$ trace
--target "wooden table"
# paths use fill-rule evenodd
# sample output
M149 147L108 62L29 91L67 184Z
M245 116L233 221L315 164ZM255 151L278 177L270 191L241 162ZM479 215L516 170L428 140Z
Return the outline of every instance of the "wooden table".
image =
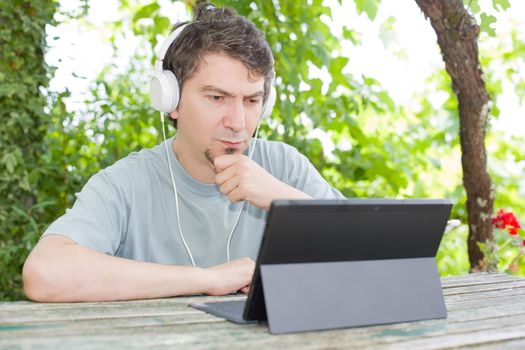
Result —
M525 349L525 279L507 275L483 273L442 278L443 290L449 314L447 319L416 322L284 335L270 335L266 325L237 325L188 307L189 303L196 301L237 299L241 296L215 297L202 296L121 302L55 304L24 302L10 302L0 303L0 348L17 349L35 348L44 349L138 348L205 349L211 348L222 349L240 348L245 349L291 349L346 348L442 349L464 346L479 349Z

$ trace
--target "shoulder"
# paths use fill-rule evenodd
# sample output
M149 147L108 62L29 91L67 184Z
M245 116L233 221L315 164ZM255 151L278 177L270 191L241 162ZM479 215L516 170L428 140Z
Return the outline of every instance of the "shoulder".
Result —
M294 146L287 144L283 142L277 141L264 140L258 139L254 153L254 159L268 160L272 160L276 161L280 160L284 160L291 157L296 157L303 156Z
M99 177L110 183L119 189L128 190L135 188L139 188L151 182L151 179L161 173L165 165L163 161L161 145L131 153L94 175L93 178Z
M294 147L283 142L263 140L257 140L256 149L255 148L253 159L275 177L282 181L287 182L291 175L298 172L300 173L309 170L310 163L309 160Z

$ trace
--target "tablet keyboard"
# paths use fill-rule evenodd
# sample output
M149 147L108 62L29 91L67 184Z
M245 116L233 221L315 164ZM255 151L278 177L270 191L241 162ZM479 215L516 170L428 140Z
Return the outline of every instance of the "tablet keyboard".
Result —
M190 306L200 310L228 320L236 323L245 324L250 323L254 323L257 321L250 321L244 320L243 316L246 300L234 300L232 301L209 302L205 303L194 303L190 305Z

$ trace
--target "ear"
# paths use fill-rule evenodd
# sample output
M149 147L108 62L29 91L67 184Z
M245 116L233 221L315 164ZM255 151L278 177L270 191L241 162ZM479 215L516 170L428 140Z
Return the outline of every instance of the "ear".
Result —
M169 113L169 117L174 120L178 119L178 111L176 108L176 110Z

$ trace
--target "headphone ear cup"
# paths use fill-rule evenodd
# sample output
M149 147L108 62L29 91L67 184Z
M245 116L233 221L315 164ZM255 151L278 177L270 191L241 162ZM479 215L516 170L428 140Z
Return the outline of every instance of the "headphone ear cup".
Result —
M273 85L270 87L270 91L266 102L263 108L263 113L262 111L261 119L268 119L271 114L276 101L276 90L274 86Z
M161 72L156 74L152 79L150 85L150 97L152 105L154 108L164 113L169 113L175 110L178 106L180 94L178 81L174 73L168 70L164 70Z

